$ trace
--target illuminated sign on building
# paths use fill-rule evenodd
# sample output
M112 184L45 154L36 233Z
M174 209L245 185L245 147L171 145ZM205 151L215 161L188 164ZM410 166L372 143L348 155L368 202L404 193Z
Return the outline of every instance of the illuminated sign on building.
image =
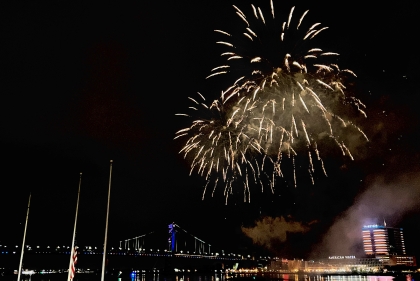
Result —
M356 259L356 257L354 256L330 256L329 259Z
M376 225L364 225L363 228L386 228L384 226L378 225L374 224Z

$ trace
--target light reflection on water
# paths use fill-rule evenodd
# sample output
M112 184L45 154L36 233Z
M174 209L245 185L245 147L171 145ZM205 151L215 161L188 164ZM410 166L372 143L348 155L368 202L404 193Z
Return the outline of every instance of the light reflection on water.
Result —
M326 281L393 281L394 277L392 276L372 276L352 275L348 275L350 276L344 275L328 275L330 276L326 276Z
M209 275L169 275L151 274L139 273L137 274L132 274L131 277L131 281L226 281L225 275L217 275L219 276ZM124 278L119 278L120 280L118 281L124 281Z
M304 274L272 274L268 275L238 274L230 276L222 274L207 275L203 274L174 274L170 275L146 273L134 273L130 275L119 276L106 276L105 280L108 281L416 281L409 275L401 275L397 277L391 276L377 276L355 275L326 275ZM25 275L22 279L24 281L58 281L65 280L67 275L57 274L53 274L43 275L37 274L30 277ZM100 281L100 275L94 274L76 274L74 281ZM12 276L0 277L0 281L16 281L16 275Z
M161 276L158 274L142 274L134 275L131 276L131 281L395 281L395 276L377 276L355 275L318 275L296 274L273 274L261 276L262 275L257 276L249 274L238 274L231 276L227 276L222 274L212 275L183 275ZM409 274L405 278L399 280L410 281L414 281ZM120 281L124 281L124 278L119 280Z

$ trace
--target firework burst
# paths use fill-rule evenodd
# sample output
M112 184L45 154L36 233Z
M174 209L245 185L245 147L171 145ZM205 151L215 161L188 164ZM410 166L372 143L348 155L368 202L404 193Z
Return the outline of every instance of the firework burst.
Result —
M197 119L193 121L191 126L178 131L175 138L189 136L188 140L180 151L186 159L188 155L191 162L190 174L195 170L208 181L203 192L203 198L211 182L215 183L211 189L212 196L218 184L224 186L224 194L227 200L229 196L233 191L233 184L240 181L244 188L244 201L250 201L250 191L249 186L251 181L255 183L259 182L263 188L263 182L261 179L262 168L258 159L267 155L261 145L259 140L248 134L253 131L249 120L254 106L251 104L244 108L239 107L240 102L236 105L228 104L224 104L218 100L213 101L211 105L206 105L204 97L200 94L201 102L191 97L189 99L195 104L190 109L201 113L201 119ZM178 115L191 116L187 114L180 114Z
M287 20L279 24L276 21L273 2L270 1L271 15L265 16L260 8L251 5L253 15L249 19L238 7L234 6L237 15L244 25L244 32L232 33L221 30L214 30L225 38L216 42L225 48L221 56L226 57L227 63L214 68L208 78L229 74L234 76L235 82L221 94L220 98L207 106L204 98L201 94L202 103L190 98L198 107L191 108L207 117L193 121L191 126L177 132L175 138L187 136L188 140L180 152L192 156L191 173L195 169L208 180L202 197L204 196L210 182L214 181L213 193L218 184L223 184L226 200L232 192L232 182L238 182L244 185L244 200L250 201L249 185L250 181L263 186L263 177L273 191L277 178L287 177L282 170L285 161L293 166L291 177L296 188L295 156L303 152L308 156L308 172L313 184L316 162L323 174L327 175L318 146L319 142L326 138L331 139L339 148L344 156L353 157L346 143L345 131L351 129L369 141L361 129L338 114L342 105L350 105L365 118L364 105L359 99L346 95L346 80L356 76L352 71L347 69L341 70L337 64L327 62L336 57L337 53L325 51L312 45L316 37L327 28L316 22L305 29L304 19L308 12L304 12L300 18L293 20L294 6L290 11Z

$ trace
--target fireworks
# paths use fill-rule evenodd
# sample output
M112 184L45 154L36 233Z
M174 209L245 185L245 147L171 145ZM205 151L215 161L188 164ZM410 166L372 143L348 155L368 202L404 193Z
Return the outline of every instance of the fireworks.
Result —
M259 170L258 162L251 163L251 155L263 155L264 152L258 140L248 135L249 129L249 125L246 121L242 122L242 120L249 120L253 107L252 105L244 109L237 106L229 105L226 110L226 106L222 103L216 100L209 106L204 103L205 99L201 96L203 103L198 102L196 99L190 98L197 106L190 108L193 110L199 110L203 114L202 119L194 120L191 126L178 131L175 138L189 136L189 138L180 152L186 157L190 154L192 158L190 175L195 170L208 181L205 188L203 195L204 196L213 175L217 173L212 190L213 195L217 184L224 184L224 193L227 199L229 194L233 192L233 188L232 184L238 180L244 182L244 200L249 200L250 196L249 187L249 177L251 174L255 182L259 176Z
M295 158L300 152L308 155L308 172L312 181L316 166L327 176L318 144L327 138L336 143L344 156L353 157L347 145L344 133L346 129L352 128L364 138L368 139L361 129L338 114L343 105L353 107L365 118L364 104L356 98L346 96L345 80L357 76L349 69L341 70L337 64L326 62L339 55L314 47L307 48L319 34L328 28L316 23L304 29L304 19L308 12L304 12L300 18L293 20L294 8L292 8L286 21L279 25L276 21L274 7L271 0L271 16L265 16L260 8L251 5L253 15L249 19L238 7L233 6L237 15L244 25L244 32L235 34L220 30L214 30L224 38L216 43L227 49L220 55L226 58L226 64L213 68L208 78L226 74L236 76L236 81L221 94L220 98L207 105L204 97L200 94L200 100L189 97L194 104L190 109L200 114L200 119L194 120L191 126L177 132L175 138L184 137L189 138L180 152L191 159L191 173L195 170L207 180L203 195L211 188L212 195L218 185L223 185L226 202L233 189L233 183L243 185L244 201L250 201L250 184L256 184L264 188L267 184L273 192L277 178L292 177L296 188ZM283 173L284 161L293 166L290 176Z

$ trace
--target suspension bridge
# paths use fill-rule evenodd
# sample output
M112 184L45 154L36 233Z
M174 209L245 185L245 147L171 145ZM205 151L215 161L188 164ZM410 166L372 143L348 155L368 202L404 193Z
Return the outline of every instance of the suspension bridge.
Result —
M198 271L220 270L244 268L255 268L268 263L275 258L267 257L255 257L248 255L233 253L228 253L223 250L217 250L210 244L190 233L175 223L170 223L166 232L158 231L153 231L130 238L120 240L118 245L107 248L108 270L138 270L170 272L183 271L193 272ZM44 269L65 270L68 265L68 256L70 252L70 246L41 246L25 245L24 268L37 269ZM100 270L103 252L103 246L84 246L78 245L77 249L78 259L78 269L83 270ZM20 246L0 245L0 262L6 268L12 268L18 265L18 258L20 251Z
M119 250L133 251L140 253L153 248L157 249L161 251L162 247L164 252L177 253L189 253L197 255L213 255L211 248L211 244L207 243L201 239L191 234L175 223L168 224L167 245L162 244L163 238L154 231L138 236L120 241L119 246Z

